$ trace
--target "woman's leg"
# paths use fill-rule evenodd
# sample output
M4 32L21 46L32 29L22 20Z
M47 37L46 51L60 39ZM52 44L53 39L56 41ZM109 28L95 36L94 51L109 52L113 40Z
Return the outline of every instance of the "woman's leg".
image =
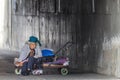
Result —
M32 71L34 66L35 60L35 58L33 57L29 57L28 60L28 68L27 66L28 71Z
M42 69L41 70L43 69L42 63L43 65L42 58L37 58L36 63L38 67L38 69Z
M27 66L28 66L28 62L24 62L22 67L21 70L21 74L25 76L28 75Z

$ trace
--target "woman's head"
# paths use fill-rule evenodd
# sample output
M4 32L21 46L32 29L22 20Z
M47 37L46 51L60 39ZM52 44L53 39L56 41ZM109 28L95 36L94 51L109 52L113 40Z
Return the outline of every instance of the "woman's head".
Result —
M31 42L32 43L29 43L30 50L31 49L35 49L36 47L36 43Z

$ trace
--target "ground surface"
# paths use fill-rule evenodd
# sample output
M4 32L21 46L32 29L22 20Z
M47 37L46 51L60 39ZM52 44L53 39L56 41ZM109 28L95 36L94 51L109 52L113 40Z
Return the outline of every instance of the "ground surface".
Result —
M52 75L54 74L48 75L30 75L28 76L16 75L12 73L0 73L0 80L120 80L116 78L111 76L107 76L103 75L90 73L88 74L70 74L66 76L63 76L58 74L54 75L56 74Z

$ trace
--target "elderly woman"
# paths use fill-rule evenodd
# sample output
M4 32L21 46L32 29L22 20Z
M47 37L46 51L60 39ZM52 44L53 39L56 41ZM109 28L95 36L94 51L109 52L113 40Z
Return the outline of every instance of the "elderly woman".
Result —
M35 63L38 67L38 69L42 70L42 57L41 59L42 55L40 48L41 45L37 37L33 36L32 35L29 39L28 43L25 44L20 53L20 55L18 61L19 62L24 62L22 68L21 74L24 75L29 75L34 68Z

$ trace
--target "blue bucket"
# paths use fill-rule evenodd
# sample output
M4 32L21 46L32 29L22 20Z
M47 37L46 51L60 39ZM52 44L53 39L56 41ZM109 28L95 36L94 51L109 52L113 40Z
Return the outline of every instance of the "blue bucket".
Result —
M44 49L42 50L41 50L43 58L44 57L51 56L55 56L53 52L53 50L48 49Z

